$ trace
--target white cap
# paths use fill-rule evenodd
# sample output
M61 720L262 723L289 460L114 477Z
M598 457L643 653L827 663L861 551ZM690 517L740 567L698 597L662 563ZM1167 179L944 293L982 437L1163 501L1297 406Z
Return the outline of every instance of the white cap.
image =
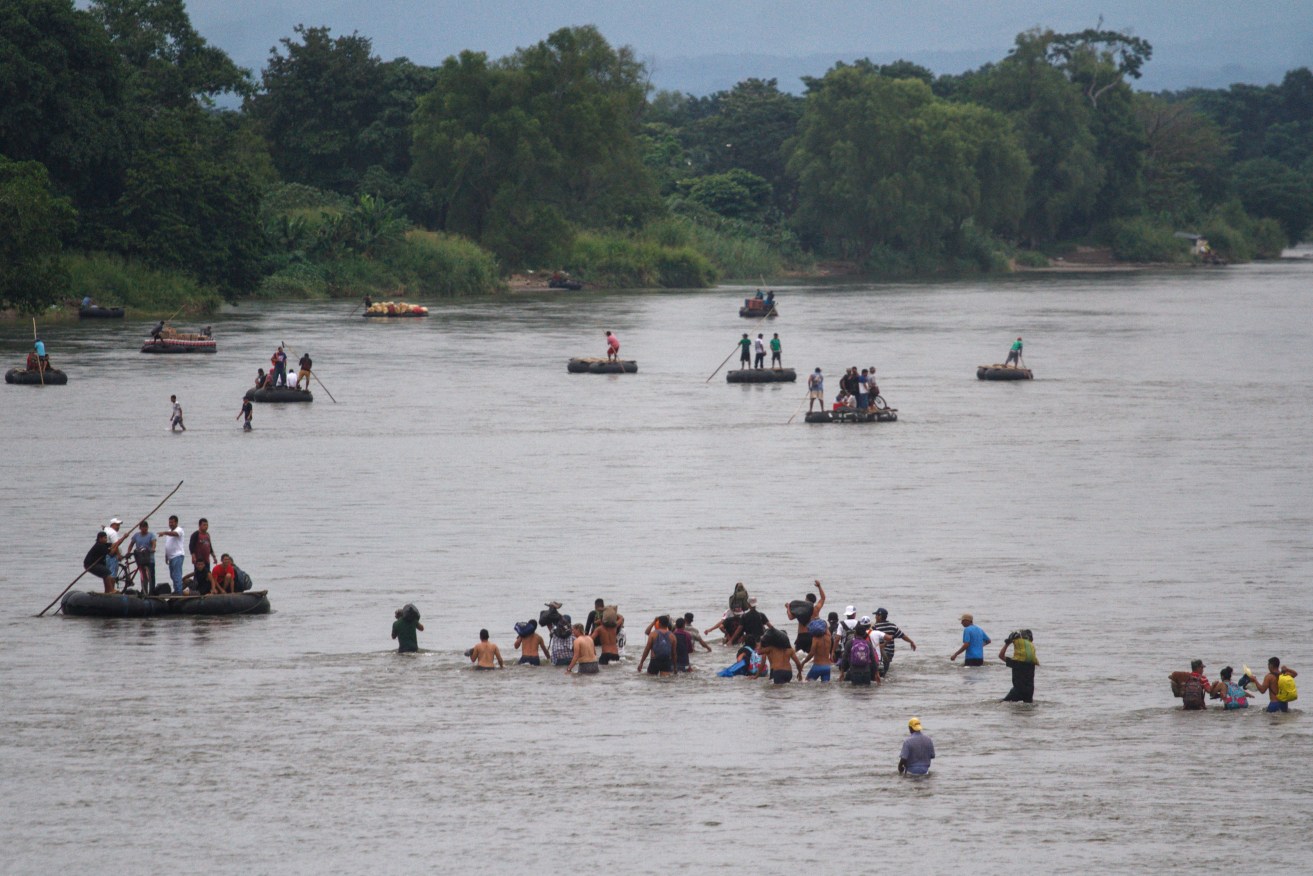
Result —
M850 605L845 608L845 615L850 617L856 615L856 609L854 605Z
M109 521L109 525L122 524L123 521L119 518L115 517Z

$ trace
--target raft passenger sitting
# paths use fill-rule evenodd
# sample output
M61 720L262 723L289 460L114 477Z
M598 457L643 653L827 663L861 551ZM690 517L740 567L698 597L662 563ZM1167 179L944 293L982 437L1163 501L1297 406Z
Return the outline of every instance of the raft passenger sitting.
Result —
M854 409L852 398L846 390L841 390L835 399L833 406L833 410L837 412Z

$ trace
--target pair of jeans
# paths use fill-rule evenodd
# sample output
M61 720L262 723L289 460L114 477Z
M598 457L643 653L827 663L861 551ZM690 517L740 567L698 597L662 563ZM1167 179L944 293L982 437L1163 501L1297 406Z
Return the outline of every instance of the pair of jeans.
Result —
M168 567L174 593L181 595L183 588L183 571L184 555L180 554L166 560Z

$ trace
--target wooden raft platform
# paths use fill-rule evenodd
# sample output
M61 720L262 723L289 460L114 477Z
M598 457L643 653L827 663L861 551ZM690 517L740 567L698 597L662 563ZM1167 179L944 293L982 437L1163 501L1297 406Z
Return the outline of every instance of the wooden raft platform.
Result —
M1033 372L1027 368L996 364L991 365L979 365L977 371L977 377L981 380L1033 380Z
M571 358L567 364L567 372L574 373L612 374L627 373L637 373L638 367L635 360L619 360L612 363L605 358L591 357Z

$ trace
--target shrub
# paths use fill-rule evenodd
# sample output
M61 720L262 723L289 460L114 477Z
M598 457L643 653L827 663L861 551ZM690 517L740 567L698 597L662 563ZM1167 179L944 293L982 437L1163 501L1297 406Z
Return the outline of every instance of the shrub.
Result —
M1049 258L1042 253L1034 250L1019 250L1014 257L1017 265L1029 268L1040 268L1047 267L1051 264Z
M77 301L88 295L104 306L122 306L131 310L133 316L167 316L182 308L182 312L189 315L214 313L222 303L222 296L212 287L203 285L193 277L180 271L157 269L118 255L103 253L70 253L63 258L70 278L69 289L71 296Z
M407 286L423 296L446 297L460 297L492 294L502 288L496 261L490 253L464 237L412 229L402 242L383 251L381 259L394 266L405 280Z
M1109 244L1116 258L1124 261L1144 263L1184 263L1190 260L1190 245L1188 241L1174 236L1173 230L1142 218L1112 221L1109 228Z

